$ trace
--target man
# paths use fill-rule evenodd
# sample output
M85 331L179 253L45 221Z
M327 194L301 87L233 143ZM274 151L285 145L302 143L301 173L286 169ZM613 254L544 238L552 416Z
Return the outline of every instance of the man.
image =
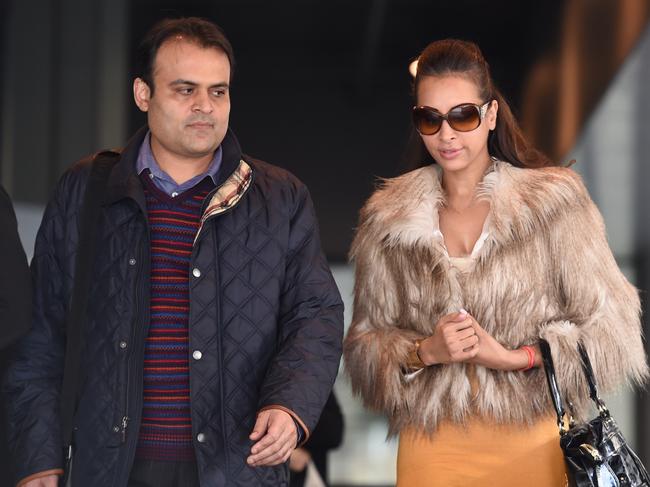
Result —
M244 155L228 126L233 55L229 42L217 27L202 19L163 20L148 33L140 48L140 70L133 86L135 102L147 115L149 125L134 135L110 174L104 201L88 309L81 390L75 419L73 486L160 487L287 485L287 460L295 446L307 440L329 395L339 364L342 334L342 303L321 249L314 212L307 189L288 172ZM64 350L63 326L71 289L78 235L77 218L89 170L88 161L74 166L63 177L47 210L38 236L33 267L36 288L34 328L22 344L7 379L13 446L20 487L55 487L63 462L58 401Z
M0 326L0 375L5 370L9 353L8 348L22 335L29 329L31 318L31 291L29 270L26 256L19 238L16 216L9 196L1 185L0 188L0 270ZM0 407L0 472L8 472L11 468L7 440L4 403ZM9 475L0 476L0 487L7 487L11 486Z

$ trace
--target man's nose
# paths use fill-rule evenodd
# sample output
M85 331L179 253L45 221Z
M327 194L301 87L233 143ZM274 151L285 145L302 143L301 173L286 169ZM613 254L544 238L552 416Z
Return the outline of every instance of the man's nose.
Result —
M211 113L213 109L212 102L209 94L205 92L198 91L195 95L194 102L192 109L193 111L205 113Z

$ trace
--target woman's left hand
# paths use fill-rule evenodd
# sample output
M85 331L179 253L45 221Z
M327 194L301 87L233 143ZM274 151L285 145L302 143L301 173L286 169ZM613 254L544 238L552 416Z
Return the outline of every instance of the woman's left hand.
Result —
M493 369L507 371L524 369L528 363L528 354L523 350L509 350L504 347L487 332L480 325L474 318L470 316L474 324L474 328L479 339L479 351L477 355L466 362L472 363Z

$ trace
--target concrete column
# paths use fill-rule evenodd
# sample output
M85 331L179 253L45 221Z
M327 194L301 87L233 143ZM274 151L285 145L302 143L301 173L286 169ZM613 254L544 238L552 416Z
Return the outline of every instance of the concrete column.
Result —
M32 2L8 1L8 35L4 53L5 65L12 69L3 69L2 144L2 181L19 201L42 202L46 200L61 173L74 161L101 148L118 146L124 143L128 86L128 8L125 0L103 0L95 2L80 0L38 0Z

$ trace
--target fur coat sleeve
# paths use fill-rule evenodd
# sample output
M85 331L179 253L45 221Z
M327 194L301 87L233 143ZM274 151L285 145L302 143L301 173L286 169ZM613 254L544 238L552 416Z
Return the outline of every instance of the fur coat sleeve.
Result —
M564 396L582 409L586 400L587 387L577 349L578 341L583 342L590 357L599 387L602 392L612 391L625 382L641 383L647 378L648 372L642 338L640 302L636 288L630 284L621 272L608 245L602 217L589 196L580 179L576 176L572 180L578 202L570 211L559 216L549 228L549 254L552 258L552 272L561 306L561 314L555 319L541 325L540 336L548 341L551 347L559 382Z
M363 233L359 233L353 246L351 254L355 260L355 278L353 320L344 345L346 369L349 373L354 391L362 397L366 406L372 410L382 412L390 416L394 415L407 407L407 402L404 375L401 369L416 339L425 338L427 334L405 327L406 323L400 319L400 304L398 300L399 289L391 272L386 272L389 266L381 248L365 240L373 237Z

